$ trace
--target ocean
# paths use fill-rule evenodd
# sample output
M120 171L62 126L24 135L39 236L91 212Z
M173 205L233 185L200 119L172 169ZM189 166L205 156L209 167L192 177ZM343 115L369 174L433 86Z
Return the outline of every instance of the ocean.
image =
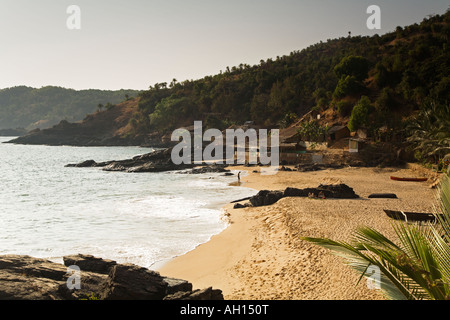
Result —
M97 161L120 160L151 152L150 148L130 147L84 147L3 144L12 137L0 137L0 254L20 254L62 262L62 256L82 253L116 261L120 263L131 263L148 268L188 252L228 227L221 208L231 201L256 194L257 190L228 185L237 180L236 176L224 176L220 173L204 174L179 174L175 172L141 173L106 172L98 168L69 168L64 165L91 159Z

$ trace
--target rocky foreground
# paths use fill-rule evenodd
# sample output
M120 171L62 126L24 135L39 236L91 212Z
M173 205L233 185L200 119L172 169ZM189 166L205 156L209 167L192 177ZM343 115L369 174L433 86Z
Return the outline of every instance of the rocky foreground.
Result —
M82 299L115 300L223 300L222 290L210 288L193 290L192 284L185 280L163 277L157 272L131 264L119 264L111 260L106 260L87 255L64 256L64 265L46 260L20 255L2 255L0 259L0 300L78 300ZM73 272L70 266L77 266L79 272Z

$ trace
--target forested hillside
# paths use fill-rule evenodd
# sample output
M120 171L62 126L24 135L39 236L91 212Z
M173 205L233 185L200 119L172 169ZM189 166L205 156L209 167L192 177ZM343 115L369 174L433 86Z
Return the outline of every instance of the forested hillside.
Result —
M67 120L72 122L84 119L86 115L120 102L126 99L126 97L136 96L139 92L134 90L102 91L104 90L83 90L79 91L59 87L49 86L38 89L24 86L19 86L0 90L0 129L6 129L25 128L29 130L37 128L48 128L62 120Z
M137 134L145 134L156 131L167 132L176 127L192 124L194 120L203 120L207 126L221 128L251 120L260 125L285 127L313 108L320 111L331 109L345 117L351 117L354 108L363 96L371 108L357 108L356 113L370 113L370 115L355 116L353 130L362 125L384 126L400 126L398 114L407 116L419 108L427 100L432 99L439 104L449 102L450 82L450 50L449 46L450 24L450 12L426 18L421 23L399 28L385 35L347 37L318 43L303 50L263 61L253 66L243 64L226 69L214 76L208 76L199 80L178 82L175 78L170 84L158 83L140 95L139 110L130 121Z

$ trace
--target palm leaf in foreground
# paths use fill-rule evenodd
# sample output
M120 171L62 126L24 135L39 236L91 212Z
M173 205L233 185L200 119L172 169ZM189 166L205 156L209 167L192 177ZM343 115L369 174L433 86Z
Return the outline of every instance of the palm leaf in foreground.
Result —
M379 285L383 293L390 299L407 299L411 300L434 299L441 300L450 298L450 248L449 244L450 236L450 187L449 178L445 175L439 187L439 205L438 212L442 213L442 219L438 214L439 224L433 225L429 224L423 225L399 222L392 224L399 240L398 245L373 228L363 227L356 230L350 242L334 241L329 239L302 237L301 239L311 242L331 250L338 255L343 257L351 267L361 273L361 277L374 277L368 270L375 265L380 272L379 279Z

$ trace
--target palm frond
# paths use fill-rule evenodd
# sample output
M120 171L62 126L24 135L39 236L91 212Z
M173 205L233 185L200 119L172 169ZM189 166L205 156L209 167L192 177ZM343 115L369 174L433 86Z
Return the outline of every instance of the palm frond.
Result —
M361 277L370 277L367 271L370 265L378 267L381 273L380 278L381 288L387 297L394 299L450 299L450 248L449 244L450 230L450 183L448 175L443 177L438 189L438 196L439 204L437 212L438 224L417 225L400 222L393 223L393 227L399 240L399 245L376 230L368 227L363 227L356 230L350 243L317 238L302 237L302 239L332 250L336 254L344 258L351 267L361 273Z

